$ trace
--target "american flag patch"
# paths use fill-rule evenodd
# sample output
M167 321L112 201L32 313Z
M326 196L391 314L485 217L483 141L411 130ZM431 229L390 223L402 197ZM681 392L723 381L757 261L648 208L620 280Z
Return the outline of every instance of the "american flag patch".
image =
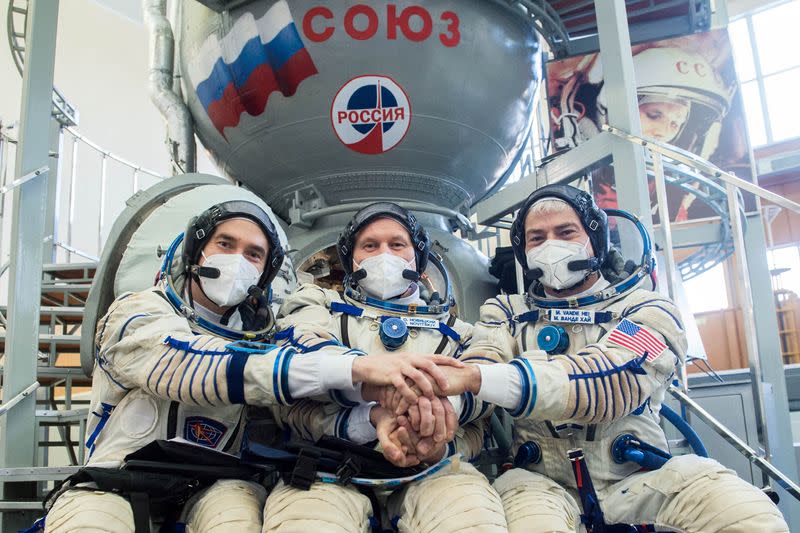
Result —
M646 361L651 362L663 353L667 348L667 346L645 329L638 326L627 319L623 319L611 333L607 339L619 345L629 349L641 357L647 354Z

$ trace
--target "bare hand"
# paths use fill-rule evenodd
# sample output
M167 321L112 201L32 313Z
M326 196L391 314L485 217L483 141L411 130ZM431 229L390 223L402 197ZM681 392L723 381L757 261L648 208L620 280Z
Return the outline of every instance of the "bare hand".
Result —
M439 355L432 355L409 353L398 353L394 354L379 354L356 357L352 367L353 383L361 382L371 385L392 385L400 392L410 405L416 403L419 397L406 381L407 377L427 398L433 398L435 390L448 389L449 383L443 368L463 368L464 364L451 357Z
M410 406L407 413L407 417L410 421L412 428L423 438L432 437L434 442L439 443L451 440L458 426L458 420L451 403L447 398L438 398L430 399L422 397L416 406Z
M442 397L459 395L465 392L471 392L476 395L480 390L481 382L481 375L478 366L470 364L459 367L441 367L441 369L447 377L449 384L446 388L442 389L436 390L436 395ZM395 396L388 397L388 402L385 406L393 410L394 414L402 414L408 411L415 402L409 401L410 395L401 394L399 398ZM380 400L383 406L383 396Z
M409 405L402 395L393 387L384 387L370 399L379 402L381 406L398 415L406 415L410 422L412 429L423 437L433 437L435 442L450 441L453 437L454 433L458 426L458 419L450 401L446 398L436 397L432 399L425 397L413 386L409 384L420 397L416 405ZM398 409L401 405L405 410Z
M405 439L410 440L415 456L420 462L429 463L434 463L440 461L445 454L448 441L436 442L430 437L421 437L410 425L410 420L406 417L402 415L396 418L400 427L395 431L398 433L405 432Z
M441 369L446 378L448 385L441 389L441 396L452 396L459 395L465 392L470 392L477 395L480 390L481 382L481 374L478 365L473 364L469 364L461 367L442 367Z
M415 447L407 431L398 424L397 418L384 408L377 406L370 411L370 420L376 428L377 435L382 448L384 457L394 465L400 467L409 467L417 465L420 461L416 456Z

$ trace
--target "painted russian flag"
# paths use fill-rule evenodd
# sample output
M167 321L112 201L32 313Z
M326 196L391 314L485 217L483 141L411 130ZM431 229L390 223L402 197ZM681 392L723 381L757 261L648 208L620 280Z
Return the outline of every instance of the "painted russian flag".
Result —
M207 39L189 66L189 73L199 99L217 130L222 134L225 127L236 127L243 112L256 116L264 112L269 96L275 91L279 91L285 96L292 96L302 81L318 72L314 63L300 38L286 0L279 0L258 20L248 11L238 18L229 32L219 40L215 34Z

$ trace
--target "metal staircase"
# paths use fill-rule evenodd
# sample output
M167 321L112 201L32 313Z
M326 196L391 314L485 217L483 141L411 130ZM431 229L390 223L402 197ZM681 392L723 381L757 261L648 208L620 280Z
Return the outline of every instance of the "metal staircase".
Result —
M80 369L80 331L85 303L97 263L44 264L41 296L39 346L37 373L37 382L27 394L35 394L37 398L36 420L38 429L38 450L35 467L0 468L0 479L12 482L36 482L38 499L15 501L0 501L0 512L34 510L41 508L41 499L49 489L52 481L60 480L77 470L84 463L86 418L88 414L88 399L80 399L81 388L88 392L92 380ZM0 414L14 406L13 399L5 399L0 408ZM4 327L0 336L0 352L5 353L6 337ZM7 309L0 306L1 316L6 317ZM0 386L2 386L3 369L0 363Z

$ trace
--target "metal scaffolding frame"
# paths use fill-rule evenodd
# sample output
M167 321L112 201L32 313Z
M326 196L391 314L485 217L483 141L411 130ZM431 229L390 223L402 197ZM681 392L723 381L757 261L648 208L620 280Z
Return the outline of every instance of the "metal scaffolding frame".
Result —
M45 235L48 203L42 201L48 194L50 174L45 172L14 189L11 238L11 259L9 271L9 317L5 352L3 393L5 397L13 397L30 387L36 380L39 313L39 299L30 295L39 295L42 279L43 250L42 241ZM20 134L15 169L23 175L49 165L52 121L52 96L59 0L31 0L27 13L25 64L23 78ZM30 467L36 465L37 436L35 394L23 398L0 418L0 466L5 467ZM36 497L36 484L31 482L3 483L0 489L0 497L24 500ZM0 528L4 533L27 528L31 522L24 512L14 513L4 512L0 518Z
M476 206L477 222L484 225L496 225L515 210L532 191L546 183L574 181L592 170L613 164L621 207L636 214L652 230L645 176L646 168L644 152L648 153L655 176L660 213L666 210L664 189L666 159L687 165L714 186L718 211L728 215L717 222L700 227L671 231L670 225L662 223L654 237L670 258L673 248L716 242L726 245L730 239L730 249L720 249L727 254L734 249L739 301L744 310L744 322L759 437L764 449L753 462L761 469L766 461L785 475L775 488L781 499L780 506L792 530L800 530L800 514L797 502L786 490L785 480L796 483L798 478L783 364L780 353L776 314L772 298L757 298L753 295L772 294L763 225L760 212L744 217L740 189L799 213L800 206L721 170L691 153L641 137L637 101L631 78L625 77L633 68L628 34L619 27L625 25L624 1L616 0L597 10L598 30L609 104L609 126L596 136L548 162L535 173L512 184ZM674 261L667 260L667 279L673 282L681 276ZM679 397L688 397L683 379L684 391ZM771 475L769 469L763 468L764 474Z
M24 60L21 124L16 168L19 178L13 182L12 249L10 268L9 320L4 369L4 403L0 409L0 470L18 467L27 468L36 465L37 426L35 400L40 301L30 295L40 293L44 251L41 243L54 219L54 200L57 191L50 152L60 153L53 134L55 123L64 124L66 100L52 89L58 7L58 0L30 0L24 14L26 26L21 48L18 31L14 32L15 61L24 50ZM650 150L658 188L659 202L663 204L664 156L676 160L687 156L692 167L703 163L696 157L641 139L625 0L607 0L597 12L598 37L609 96L610 128L547 164L534 175L522 179L475 206L479 224L503 226L504 217L515 210L528 194L544 183L567 180L590 170L613 163L616 170L620 205L638 216L652 232L646 177L645 153ZM762 221L759 214L748 216L746 229L740 214L738 188L766 197L763 190L712 168L703 169L725 183L733 244L736 248L742 306L750 306L745 320L753 385L757 394L757 414L764 451L752 450L753 461L769 462L787 478L776 488L783 497L781 507L792 530L800 530L800 516L784 488L797 480L797 470L791 433L785 377L780 352L773 298L752 298L758 294L772 294L764 244ZM721 236L723 221L714 226L671 232L667 223L660 230L660 238L666 249ZM33 476L27 480L0 485L0 498L23 500L37 495L34 481L44 478ZM31 512L5 513L0 514L0 530L6 532L26 528L30 523ZM679 275L677 265L667 262L668 277L674 281ZM64 469L51 469L50 476L63 476ZM782 205L779 197L769 199ZM138 188L136 172L133 187ZM12 1L10 9L20 7ZM785 205L794 210L797 204Z

